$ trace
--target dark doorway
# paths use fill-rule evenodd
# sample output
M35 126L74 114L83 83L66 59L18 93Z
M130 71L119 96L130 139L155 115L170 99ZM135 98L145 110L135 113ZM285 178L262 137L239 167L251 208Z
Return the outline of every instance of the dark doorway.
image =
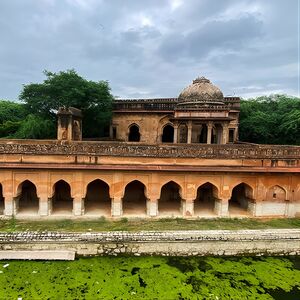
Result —
M197 197L194 203L194 211L195 215L205 215L214 214L215 200L217 200L218 195L218 191L216 187L212 184L207 182L199 187L197 191Z
M17 198L18 203L17 208L17 213L20 213L37 214L39 210L39 201L36 190L36 186L30 181L29 180L25 180L21 185L21 189L20 194Z
M243 214L247 213L248 209L248 204L252 197L252 188L249 186L243 183L242 183L234 187L232 191L232 195L229 201L229 212L232 214Z
M234 142L234 129L229 129L229 142L232 143Z
M2 184L0 184L0 215L3 215L4 213L4 206L5 208L4 204L3 189Z
M52 213L70 214L73 210L73 200L71 196L71 192L70 185L66 182L64 180L60 180L55 184L54 189L54 194L52 198Z
M110 216L111 206L111 200L109 194L109 188L108 184L101 180L97 179L88 184L87 189L84 205L85 210L85 214L94 215L105 216L103 215Z
M161 188L160 200L159 198L158 205L158 211L159 215L173 216L177 216L181 214L181 205L180 186L176 183L172 181L171 181L167 183Z
M125 186L125 191L123 199L123 215L138 215L136 216L144 215L146 214L147 204L147 199L145 195L145 185L139 181L135 180L129 183L128 183L126 187Z
M136 125L131 125L129 131L128 141L133 142L139 142L140 140L140 136L139 127Z
M174 129L172 125L166 125L163 129L162 142L165 143L173 143L174 141Z
M207 131L208 133L207 127L204 123L202 126L201 135L200 133L199 143L207 143Z

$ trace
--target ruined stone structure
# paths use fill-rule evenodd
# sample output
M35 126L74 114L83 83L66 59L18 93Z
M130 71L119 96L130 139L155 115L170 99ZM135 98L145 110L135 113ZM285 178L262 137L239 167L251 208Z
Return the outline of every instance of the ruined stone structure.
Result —
M0 140L0 216L35 217L101 217L165 217L169 216L206 217L228 216L232 217L259 216L277 216L294 217L300 214L300 146L257 145L238 142L239 98L235 97L226 98L218 88L214 86L205 78L198 78L175 99L119 100L114 102L114 114L111 124L111 141L81 141L81 113L70 108L59 110L58 140Z

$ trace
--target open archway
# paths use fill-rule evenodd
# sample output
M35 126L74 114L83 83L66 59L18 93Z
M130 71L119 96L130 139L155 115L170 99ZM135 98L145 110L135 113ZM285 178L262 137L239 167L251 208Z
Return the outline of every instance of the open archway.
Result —
M61 181L56 182L54 186L54 194L52 198L52 213L55 214L71 214L73 210L73 200L71 196L71 189L69 184L63 180L59 180Z
M38 214L39 208L39 199L37 195L36 187L31 181L27 180L23 181L18 188L18 195L15 200L16 208L16 213L19 214Z
M205 144L207 143L207 139L208 129L206 124L202 124L202 127L201 132L199 138L199 143L203 143Z
M173 143L174 141L174 127L171 125L170 124L166 125L163 129L162 138L162 142L165 143Z
M3 189L2 184L0 184L0 215L3 215L4 213L4 208L5 208L4 204Z
M139 181L138 180L134 180L126 185L123 200L123 215L128 215L137 216L146 215L147 209L147 199L145 195L145 185Z
M139 142L140 140L140 135L139 128L136 124L132 124L129 129L128 141L131 142Z
M214 210L215 206L215 202L218 198L218 191L217 187L212 184L208 182L198 187L197 192L197 196L194 202L194 212L195 216L200 216L215 215Z
M253 189L248 185L244 183L239 184L233 188L231 197L229 201L229 213L231 216L234 215L248 215L249 203L252 199L253 201Z
M161 191L160 198L158 202L158 212L160 216L177 216L181 215L181 201L180 190L181 192L180 186L176 183L172 181L169 182L162 186Z
M85 214L89 215L106 216L110 216L111 206L111 200L109 194L109 188L108 184L101 180L97 179L88 184L84 203L85 213Z

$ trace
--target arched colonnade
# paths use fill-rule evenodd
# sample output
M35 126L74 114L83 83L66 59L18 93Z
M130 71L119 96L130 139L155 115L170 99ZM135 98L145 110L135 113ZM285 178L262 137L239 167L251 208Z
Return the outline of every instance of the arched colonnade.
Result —
M251 184L244 181L235 182L230 186L221 186L212 180L203 181L197 184L187 184L170 178L154 183L148 183L142 179L134 179L114 184L98 178L80 184L62 179L57 180L46 189L44 184L38 185L33 180L27 179L15 184L9 185L17 187L10 195L5 188L5 182L0 184L0 215L15 215L64 216L71 215L80 216L84 215L97 217L101 216L110 217L132 216L137 217L156 216L163 217L176 216L196 217L237 216L259 216L268 215L293 216L295 202L289 200L289 192L284 185L272 185L264 187L263 194L261 186L259 191Z

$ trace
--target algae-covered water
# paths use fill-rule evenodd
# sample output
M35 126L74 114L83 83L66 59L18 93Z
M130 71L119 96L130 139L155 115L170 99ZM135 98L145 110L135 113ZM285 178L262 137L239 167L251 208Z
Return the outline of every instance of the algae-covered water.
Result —
M18 261L0 262L0 299L7 299L143 299L269 299L296 300L300 299L300 258L284 258L266 257L254 258L248 257L232 258L210 257L199 258L161 257L94 257L92 258L81 258L71 262L47 261Z

